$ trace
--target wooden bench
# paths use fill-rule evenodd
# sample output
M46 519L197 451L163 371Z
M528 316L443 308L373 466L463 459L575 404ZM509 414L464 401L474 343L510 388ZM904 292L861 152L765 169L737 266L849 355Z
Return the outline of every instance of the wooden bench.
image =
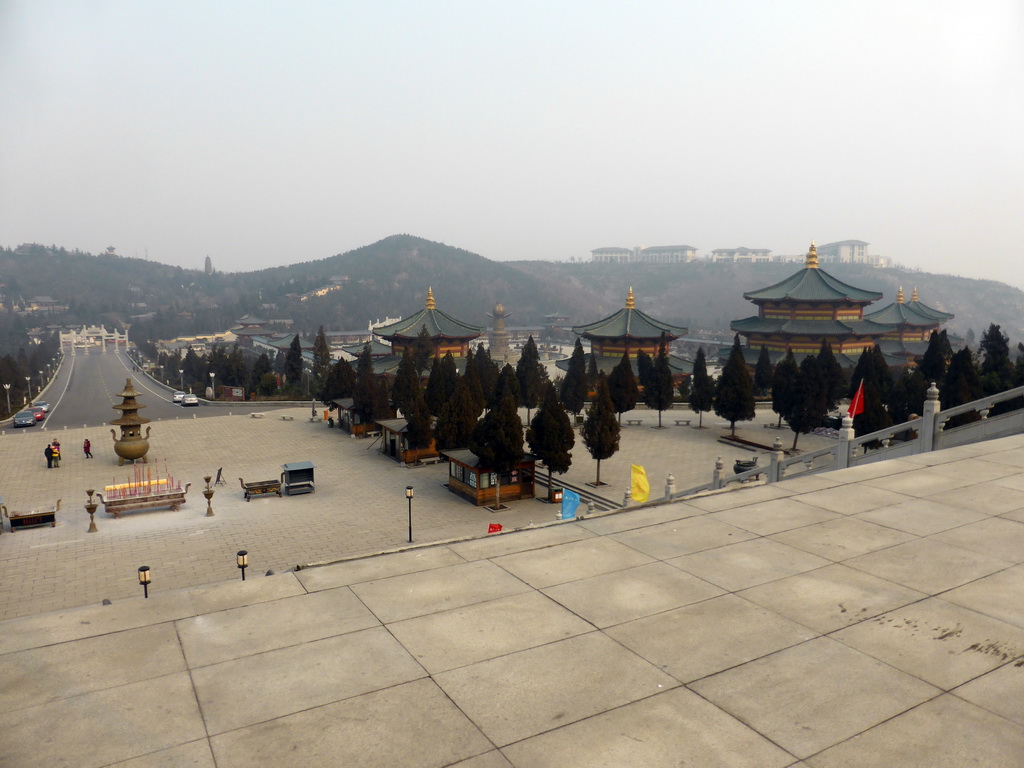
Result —
M691 426L691 419L687 418L681 418L679 419L675 419L676 426Z
M638 425L636 426L642 425L644 419L626 419L626 424L629 425Z
M26 528L47 525L55 528L55 516L60 507L61 499L57 501L50 509L34 510L23 512L9 512L6 506L0 505L3 515L9 519L10 528L12 532L20 528Z
M138 494L112 499L105 499L102 493L96 494L103 505L105 512L112 515L117 519L122 512L150 509L168 508L172 511L176 511L182 504L186 503L185 497L192 483L186 483L184 488L180 489Z
M244 498L248 502L252 496L257 496L273 494L280 496L282 495L280 479L272 480L258 481L246 483L242 478L238 478L244 493Z

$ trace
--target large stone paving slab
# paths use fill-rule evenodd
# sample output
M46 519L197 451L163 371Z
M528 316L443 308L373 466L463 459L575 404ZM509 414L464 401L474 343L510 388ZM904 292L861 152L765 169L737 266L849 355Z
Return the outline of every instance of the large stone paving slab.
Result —
M740 593L746 599L821 633L827 633L872 617L889 610L924 598L925 594L847 567L838 563L816 570L748 589Z
M476 539L449 544L447 548L467 561L472 561L525 551L534 550L565 543L591 538L594 534L580 524L572 523L559 524L489 536L484 539Z
M0 714L90 692L119 686L185 670L185 662L173 624L169 622L81 640L29 649L0 656Z
M366 557L329 565L304 569L295 573L295 577L305 589L311 592L412 573L463 563L464 559L446 547L439 546L420 548L405 552L372 557Z
M984 513L943 504L930 499L913 499L896 505L878 508L858 514L856 518L919 536L925 536L981 520L988 516Z
M203 739L145 755L119 763L111 768L216 768L210 745L208 739Z
M591 625L539 593L532 591L495 600L388 624L388 629L429 673L437 673L592 631Z
M1018 474L985 483L981 486L968 486L925 497L928 500L977 512L987 515L997 515L1024 508L1024 490L1006 486L1003 482L1019 479Z
M937 695L939 691L933 687L831 639L819 638L691 684L691 688L794 755L805 758L872 727Z
M212 737L211 741L218 768L252 768L256 766L402 766L406 768L436 768L492 750L493 746L453 703L430 680L421 680L366 694Z
M491 562L484 560L398 576L353 585L351 589L383 622L388 623L529 591L529 586Z
M542 588L652 562L652 558L638 551L606 537L594 538L495 558L492 562L535 588Z
M766 655L814 637L815 632L738 597L727 595L610 628L605 633L682 682L688 682Z
M58 700L43 705L15 710L4 715L4 734L0 760L13 768L51 768L56 765L80 768L96 768L205 737L203 722L187 671Z
M893 611L835 633L831 637L869 655L945 690L950 689L1024 655L1024 629L1007 624L937 598L932 598Z
M992 480L1012 474L1016 474L1016 468L995 464L978 459L969 458L958 461L891 476L871 479L865 481L867 485L913 496L923 497Z
M543 592L596 626L602 628L661 612L724 594L723 590L705 581L664 563L656 562L547 588Z
M508 746L503 750L514 765L532 768L561 768L565 766L586 766L590 768L622 768L626 766L642 766L646 768L677 768L681 766L698 766L702 768L781 768L792 765L792 757L746 726L686 689L674 689Z
M667 559L695 552L751 539L755 537L753 533L706 516L685 519L612 535L608 537L657 559Z
M1018 566L983 578L943 594L941 598L1012 624L1019 627L1024 627L1024 566Z
M1015 768L1021 765L1024 754L1024 729L1000 717L950 695L945 695L921 705L806 761L814 768L933 768L937 766L976 766L988 768Z
M955 695L991 712L995 713L1024 727L1024 660L1017 659L954 690Z
M193 668L371 627L380 623L349 590L342 588L269 603L254 605L178 621L178 631L189 666Z
M712 519L718 520L762 536L826 521L835 518L836 514L791 498L780 499L718 512L710 515Z
M828 565L830 561L778 542L762 538L696 553L667 561L672 565L720 587L728 591L735 591Z
M207 729L210 734L220 733L425 677L424 671L384 627L376 627L225 662L193 670L192 675L197 697L201 705ZM245 695L239 695L240 685L244 687Z
M957 587L1010 566L1006 561L942 543L931 539L920 539L845 561L846 565L916 590L933 594Z
M845 515L855 514L883 506L887 506L909 500L913 497L869 486L858 486L856 492L852 492L849 486L845 485L798 495L794 499L810 505ZM842 473L827 473L830 475Z
M865 521L855 517L842 517L833 520L772 535L772 539L833 561L839 562L915 539L913 535Z
M1024 523L997 517L993 517L933 535L931 539L950 545L964 548L977 553L990 555L1008 562L1019 564L1024 562Z
M596 632L435 675L435 681L496 745L502 746L649 696L679 685L676 681L602 634Z

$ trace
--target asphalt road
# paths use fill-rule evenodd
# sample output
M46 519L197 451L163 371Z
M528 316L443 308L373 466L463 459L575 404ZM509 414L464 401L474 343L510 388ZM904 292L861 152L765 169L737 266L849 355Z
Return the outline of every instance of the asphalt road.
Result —
M137 402L144 406L140 411L140 415L153 421L226 415L228 411L235 412L265 411L277 407L266 403L236 403L211 405L203 402L197 407L184 407L172 402L173 389L162 385L141 372L134 372L131 360L122 352L91 350L66 355L56 376L43 393L34 399L49 402L50 408L45 424L46 430L50 431L104 424L119 417L119 412L111 407L123 401L118 395L123 389L127 378L131 378L135 389L138 393Z

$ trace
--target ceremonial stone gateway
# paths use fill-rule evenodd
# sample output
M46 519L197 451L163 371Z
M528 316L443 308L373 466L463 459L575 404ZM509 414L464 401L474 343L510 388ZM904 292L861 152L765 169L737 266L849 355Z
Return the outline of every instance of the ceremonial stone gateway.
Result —
M121 427L121 435L119 440L115 430L111 429L115 452L119 458L119 465L123 465L126 460L131 461L141 460L145 462L149 446L148 439L151 428L147 426L144 438L141 432L141 424L149 423L150 419L138 415L138 411L146 406L135 402L139 393L134 390L132 384L132 380L129 376L126 380L125 389L117 395L123 398L123 402L112 407L121 412L121 416L109 423Z

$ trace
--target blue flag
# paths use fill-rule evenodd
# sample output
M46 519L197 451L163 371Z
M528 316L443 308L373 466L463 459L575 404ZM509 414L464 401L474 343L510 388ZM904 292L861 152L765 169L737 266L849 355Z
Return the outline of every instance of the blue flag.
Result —
M563 492L561 507L561 520L574 519L577 507L579 506L580 500L579 494L567 488Z

